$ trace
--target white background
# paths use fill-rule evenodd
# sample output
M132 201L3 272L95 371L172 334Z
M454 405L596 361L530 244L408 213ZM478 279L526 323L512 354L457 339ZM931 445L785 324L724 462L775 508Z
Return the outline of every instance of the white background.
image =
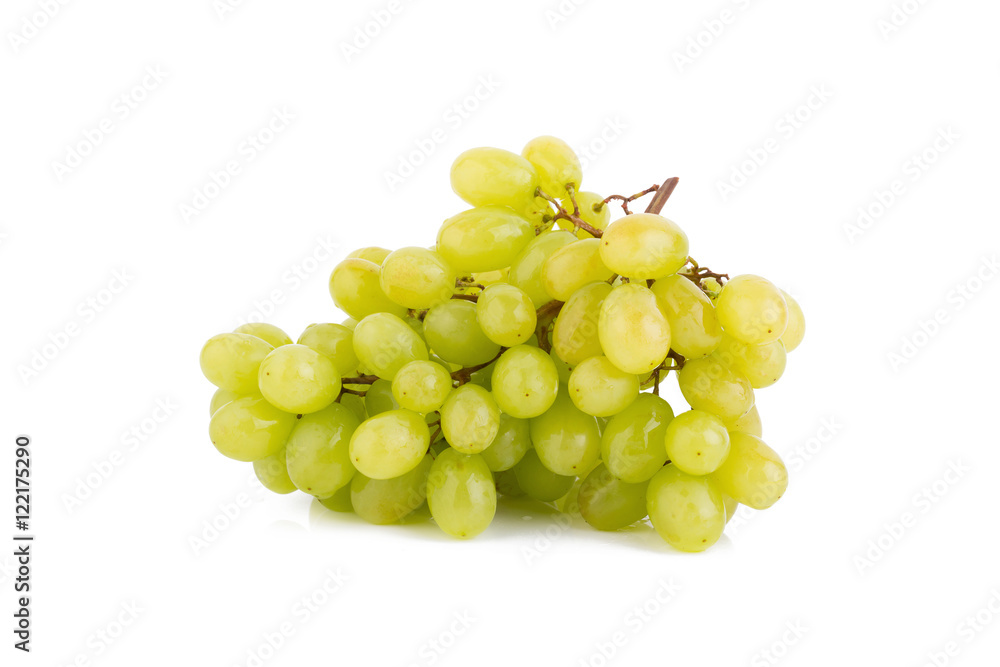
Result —
M265 665L648 665L925 665L986 665L1000 653L1000 547L996 527L998 312L996 185L1000 5L982 0L916 3L894 18L892 0L703 2L528 2L406 1L358 54L343 51L388 0L354 3L248 1L226 12L211 0L159 3L100 0L59 4L49 20L32 0L4 2L0 56L0 295L4 324L3 477L10 492L14 436L30 433L34 484L33 653L12 650L12 547L1 550L3 664L250 665L262 650ZM431 524L383 528L320 511L303 496L264 495L249 468L218 456L207 439L209 386L198 370L202 341L262 311L295 337L309 322L342 320L327 294L327 275L342 255L361 245L430 245L440 221L464 208L447 184L450 162L464 148L489 144L517 151L532 136L552 133L578 147L587 164L584 189L628 194L676 174L682 183L664 211L690 235L693 256L718 271L763 273L798 298L808 318L808 335L778 386L757 392L766 441L786 457L793 477L786 497L770 512L739 516L713 551L692 557L670 550L648 527L607 535L519 506L505 506L488 532L468 543L447 539ZM392 189L385 179L437 130L434 152ZM276 109L295 117L251 159L244 142L269 125ZM241 169L226 187L213 190L211 177L233 159ZM4 544L14 531L12 492L2 506ZM195 216L181 213L205 188L215 197ZM344 580L335 593L321 592L329 571ZM67 171L59 167L73 150L88 153ZM856 226L859 206L876 213L864 229ZM272 652L263 637L289 633ZM106 118L98 146L85 145ZM323 602L305 613L302 597Z

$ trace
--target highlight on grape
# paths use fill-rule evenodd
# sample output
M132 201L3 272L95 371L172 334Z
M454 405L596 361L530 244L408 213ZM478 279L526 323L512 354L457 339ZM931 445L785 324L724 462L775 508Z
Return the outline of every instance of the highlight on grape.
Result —
M330 294L347 320L312 324L295 339L273 324L253 322L210 338L201 351L201 371L217 389L210 403L209 436L216 449L230 459L250 463L263 486L279 495L302 491L333 512L353 512L374 525L419 519L424 506L437 526L453 537L470 538L488 529L502 498L527 498L581 518L598 530L619 530L646 520L667 543L682 551L700 552L715 544L740 505L763 511L783 497L788 479L786 465L764 441L754 393L777 382L805 332L804 313L792 297L761 276L718 273L692 259L684 229L660 213L679 181L676 177L632 195L605 196L581 189L581 159L564 141L544 135L528 142L520 154L497 148L476 148L460 154L451 168L451 188L471 207L446 219L431 247L361 248L341 260L330 276ZM673 373L688 406L671 405L658 394ZM642 213L629 208L647 195L652 197Z

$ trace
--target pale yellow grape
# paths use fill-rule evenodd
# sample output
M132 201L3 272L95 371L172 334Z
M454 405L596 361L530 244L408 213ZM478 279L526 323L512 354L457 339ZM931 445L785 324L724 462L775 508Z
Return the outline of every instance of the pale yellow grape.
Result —
M365 397L345 393L340 398L339 403L349 409L355 416L359 422L364 421L368 417L365 407Z
M787 488L788 480L787 470L779 455L759 438L750 434L738 432L730 432L731 451L725 462L711 475L711 479L717 484L722 493L742 504L758 510L767 509L780 499Z
M639 375L648 374L664 360L670 348L671 336L669 324L658 307L655 295L644 285L629 283L616 286L602 303L598 323L599 336L603 352L612 363L624 372Z
M389 299L380 286L380 266L368 260L351 258L343 261L336 266L331 275L329 289L336 306L354 319L359 321L372 313L386 312L399 316L405 315L407 309Z
M743 343L725 333L717 351L719 358L725 363L746 377L754 388L762 388L770 386L777 382L784 372L786 364L786 352L780 340L760 345L751 345Z
M355 328L353 339L354 350L361 363L372 373L383 379L391 381L400 368L411 361L428 359L427 347L422 338L402 319L389 313L376 313L361 320Z
M367 260L379 265L381 265L384 260L392 251L384 248L372 246L359 249L349 254L346 258L355 258Z
M341 325L347 328L353 332L358 322L356 319L349 317L342 321Z
M578 217L595 229L603 231L609 225L611 212L609 205L604 203L604 197L592 192L585 191L576 193L575 197L579 212ZM574 204L570 197L566 196L560 200L561 205L568 213L572 214L574 210ZM557 223L560 228L572 232L576 229L572 222L561 217ZM590 233L581 228L574 233L578 238L583 239L594 238Z
M210 417L215 414L216 411L224 405L240 397L240 395L226 389L218 388L213 395L210 404Z
M379 379L369 386L364 397L364 402L367 414L370 417L392 410L396 410L402 407L395 398L392 389L392 382L383 379Z
M678 373L678 384L685 399L692 408L712 413L725 421L732 421L744 414L755 404L754 392L747 378L724 363L714 352L707 357L688 361Z
M228 333L214 336L205 343L200 354L200 363L203 374L215 386L241 395L254 394L258 391L257 381L260 364L274 348L264 340L248 334Z
M534 449L529 449L522 458L512 469L519 488L527 495L533 499L545 502L552 502L566 495L572 487L575 480L574 476L559 475L545 467Z
M559 387L557 370L550 356L539 348L522 345L510 349L503 353L494 368L491 381L494 398L502 411L522 419L535 417L545 412L555 401Z
M530 162L515 153L497 148L483 147L467 150L458 156L451 168L451 184L455 193L465 201L474 206L501 205L516 208L531 200L540 184L539 175Z
M739 275L728 281L723 288L716 303L716 311L719 322L726 333L747 344L759 345L779 340L787 327L788 317L788 307L780 290L769 281L761 277L753 275Z
M351 438L349 449L351 460L358 471L373 479L386 479L402 475L416 467L430 445L430 432L424 418L418 413L404 409L384 412L370 418L358 427Z
M359 366L359 361L353 349L353 331L345 326L332 323L310 324L300 336L297 343L309 347L330 359L337 368L341 377L345 377L352 373Z
M663 468L650 481L647 490L647 508L650 520L659 535L670 545L682 551L691 552L701 552L715 544L722 535L726 522L726 511L722 495L709 478L691 476L671 465Z
M517 209L517 213L531 224L533 231L546 226L552 221L555 211L549 201L542 197L538 196L533 198L526 204Z
M441 254L424 248L416 247L406 247L392 252L382 263L380 273L380 287L387 297L394 302L410 309L425 309L450 298L454 291L455 285L456 271Z
M615 273L635 280L658 279L676 273L687 261L689 244L687 237L680 227L670 220L655 214L638 213L620 218L607 227L601 239L601 258L605 265Z
M287 494L295 491L296 487L289 477L286 462L286 451L284 448L272 455L253 462L253 468L257 478L266 489L278 494Z
M564 387L550 408L543 414L530 420L530 435L535 451L546 468L560 475L573 476L582 474L593 466L600 456L601 442L600 433L595 418L579 410L569 398Z
M444 403L452 389L452 379L450 373L441 365L432 361L416 360L405 364L396 374L392 382L392 393L399 405L407 409L422 413L437 411Z
M601 457L610 472L621 480L630 483L639 483L650 479L667 461L664 440L667 427L674 417L672 408L665 400L653 394L643 393L624 410L609 420L602 434Z
M276 408L260 396L245 396L230 402L223 406L212 416L209 427L209 435L214 446L225 456L239 461L250 462L262 459L275 454L283 448L296 421L296 416Z
M540 136L528 142L523 149L521 155L533 165L539 177L540 186L545 193L553 197L563 197L567 191L567 186L572 186L576 191L580 187L583 175L580 160L572 148L564 141L552 136Z
M259 323L248 323L235 328L234 333L239 333L253 335L266 341L274 347L278 347L293 343L292 339L283 330L276 326L268 323L261 322Z
M602 262L600 256L600 239L593 238L578 241L556 249L543 264L541 276L546 291L552 299L566 301L580 288L589 283L605 281L611 278L613 274Z
M544 232L528 243L518 256L514 260L510 267L509 282L525 291L531 299L536 309L551 300L542 281L541 275L544 264L549 255L557 249L578 240L572 233L560 231Z
M555 353L554 349L548 354L553 361L556 367L560 385L567 385L568 383L573 369Z
M726 523L727 525L736 513L739 507L739 503L728 496L723 495L723 499L726 516Z
M727 430L732 431L747 433L755 436L759 438L762 437L762 424L756 404L751 409L737 419L726 422Z
M730 437L725 425L718 417L700 410L692 410L676 416L667 427L665 435L665 445L668 458L681 470L691 475L704 475L714 472L724 462L730 451Z
M488 447L480 453L483 459L491 470L495 472L508 470L518 463L531 446L529 421L513 417L503 412L500 416L499 428L496 435Z
M359 473L355 475L349 486L351 506L357 515L367 522L379 525L386 525L401 520L423 505L426 497L428 476L433 462L431 455L424 455L413 469L399 476L388 479L373 479Z
M576 366L592 356L604 355L599 335L598 322L603 302L612 291L612 285L602 282L587 285L577 290L562 307L554 325L552 335L553 351L570 366Z
M619 530L640 521L647 515L646 500L647 483L631 484L622 481L613 476L604 465L600 463L585 479L580 486L577 501L580 513L587 523L600 530Z
M657 280L651 287L661 311L669 323L671 334L671 348L688 360L706 356L717 348L721 339L722 331L715 313L715 308L706 294L690 280L680 275L673 275Z
M487 287L493 284L502 284L508 282L510 267L506 267L499 270L484 272L473 272L472 277L475 282Z
M485 206L465 211L445 221L439 231L437 239L438 252L458 271L471 272L481 272L497 270L509 267L517 256L536 235L528 221L506 206Z
M500 424L500 410L491 393L482 387L472 384L465 384L451 392L440 411L442 432L450 445L455 449L466 454L476 454L486 449L497 435Z
M261 363L258 377L260 393L276 407L287 412L303 414L318 411L331 404L340 393L341 379L337 368L329 358L304 345L292 344L274 349Z
M496 490L492 474L482 457L477 454L464 454L454 449L446 449L434 460L428 476L427 499L431 514L437 524L445 533L457 538L469 538L479 534L489 526L496 512Z
M803 311L797 301L786 292L782 290L781 293L785 300L788 311L788 320L786 328L780 339L787 353L797 348L803 340L805 333L806 325Z
M350 440L360 423L355 414L348 408L340 404L334 403L322 411L306 415L299 419L286 444L288 474L297 488L306 493L321 498L328 497L350 482L355 473L349 450Z
M504 347L512 347L524 343L534 334L537 321L536 310L529 296L521 289L510 284L499 283L487 286L480 295L476 304L476 319L483 333L493 342Z
M334 511L342 513L349 513L353 512L351 500L351 483L343 487L336 492L331 497L323 499L317 499L317 502L325 508Z
M444 360L466 367L474 366L487 362L495 357L500 350L500 345L490 340L480 327L477 317L477 305L467 300L450 300L432 307L426 314L423 324L424 337L431 349Z
M609 417L622 411L636 399L639 394L639 378L635 375L621 371L604 356L596 356L588 359L579 364L572 372L569 379L568 390L570 397L577 408L590 415L602 417Z

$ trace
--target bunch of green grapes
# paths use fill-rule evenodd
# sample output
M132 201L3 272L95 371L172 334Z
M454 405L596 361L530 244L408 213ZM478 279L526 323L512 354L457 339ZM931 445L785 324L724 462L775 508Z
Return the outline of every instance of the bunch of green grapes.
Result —
M598 530L617 530L648 521L665 542L682 551L701 551L716 543L739 505L765 510L787 490L787 472L780 456L764 442L754 391L775 384L806 331L802 310L793 298L760 276L717 274L692 261L685 231L659 213L675 182L664 183L645 212L632 214L627 205L637 197L604 196L583 190L580 160L565 142L547 135L530 141L519 154L495 148L475 148L460 155L451 169L452 190L471 207L444 220L432 247L364 248L348 255L332 272L329 293L347 320L309 325L296 341L272 324L249 324L209 339L201 353L202 372L218 388L211 401L210 440L224 456L251 464L264 487L281 495L301 490L332 511L351 512L376 525L418 519L425 503L434 522L448 535L467 539L488 529L501 496L524 497L576 514ZM672 372L688 405L677 411L658 392ZM621 200L624 215L611 220L614 200Z

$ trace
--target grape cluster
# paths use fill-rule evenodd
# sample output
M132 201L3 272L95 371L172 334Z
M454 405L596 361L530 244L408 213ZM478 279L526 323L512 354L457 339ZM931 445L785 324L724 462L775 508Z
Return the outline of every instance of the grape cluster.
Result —
M450 172L453 190L472 207L444 221L433 247L365 248L348 255L332 272L329 288L335 304L350 317L342 323L312 324L294 341L274 325L255 323L211 338L200 353L203 373L218 389L211 402L210 440L223 455L252 464L263 486L279 494L302 490L333 511L351 511L375 525L397 522L426 504L436 524L447 534L466 539L485 530L495 516L498 494L555 503L601 530L617 530L647 519L666 542L683 551L702 551L716 542L739 504L762 510L776 503L787 487L787 471L779 456L763 442L754 392L780 379L788 353L801 343L806 325L795 299L754 274L729 278L701 266L689 256L688 238L679 226L659 214L677 179L627 198L581 191L581 165L570 146L553 137L538 137L519 154L495 148L476 148L459 155ZM660 383L672 371L690 410L679 414L659 395ZM654 193L645 213L631 213L628 203ZM620 200L625 214L611 222L611 201Z

